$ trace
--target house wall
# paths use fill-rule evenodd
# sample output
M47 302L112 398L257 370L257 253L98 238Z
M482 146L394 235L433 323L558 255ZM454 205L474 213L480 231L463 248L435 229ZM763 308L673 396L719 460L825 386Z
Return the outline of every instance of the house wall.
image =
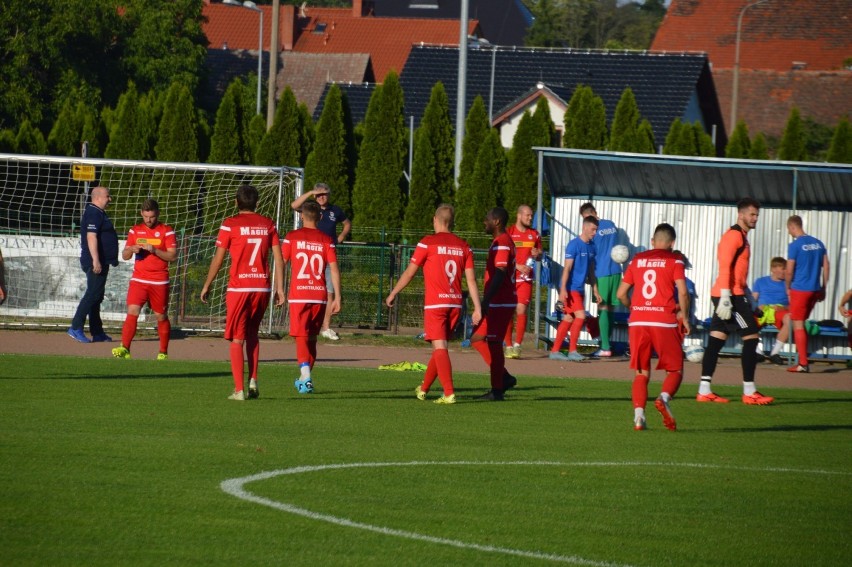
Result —
M519 109L508 117L495 126L499 129L501 143L504 148L509 149L513 146L513 140L524 111L534 112L537 100L533 100L528 106ZM561 146L562 135L564 128L564 121L565 107L560 103L547 97L551 118L556 128L559 143Z

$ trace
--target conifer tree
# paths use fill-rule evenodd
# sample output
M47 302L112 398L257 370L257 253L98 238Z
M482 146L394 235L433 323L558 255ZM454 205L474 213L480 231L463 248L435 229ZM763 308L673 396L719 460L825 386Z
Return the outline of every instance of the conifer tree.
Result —
M506 159L506 153L501 144L500 137L496 129L491 129L482 143L469 182L470 190L458 194L455 214L456 229L460 231L481 232L483 227L483 220L487 211L499 204L499 197L506 183L507 164ZM531 115L525 114L531 121Z
M543 96L537 100L533 114L533 118L537 126L534 142L534 146L545 147L550 147L556 139L556 130L550 112L549 100Z
M641 120L637 133L638 139L638 143L635 150L637 153L654 154L656 153L656 147L653 129L650 123L646 118Z
M537 128L538 124L529 111L525 111L519 123L513 139L513 143L508 155L508 161L506 177L505 195L497 195L497 204L501 205L509 211L513 211L521 204L527 204L534 207L537 199L537 156L532 149L540 139L540 130Z
M725 152L726 157L744 159L748 158L751 146L747 124L742 120L738 121L732 134L728 141Z
M682 132L684 128L684 124L681 122L680 118L676 118L672 123L666 137L664 145L663 152L666 155L683 155L681 152L681 144Z
M32 125L28 119L24 119L20 126L15 139L16 151L23 154L38 155L48 155L48 146L43 134L39 129Z
M751 144L748 157L751 159L760 160L769 160L769 155L768 146L764 135L761 131L755 137Z
M195 163L199 161L197 131L194 105L190 91L185 85L174 82L168 89L159 126L157 141L155 148L156 159L162 161Z
M640 116L634 93L629 86L623 92L619 101L616 107L612 123L608 149L612 151L631 152L636 151L638 144L638 128L640 121Z
M308 157L313 150L316 136L315 126L313 122L312 116L305 103L298 104L299 127L301 152L300 157L300 166L304 167Z
M267 132L266 123L266 117L260 114L254 114L248 124L248 129L245 134L245 140L248 154L248 158L251 163L256 163L260 144Z
M411 179L407 204L402 228L406 233L417 234L424 234L430 232L432 215L437 205L442 201L437 191L437 169L435 159L435 153L428 130L422 125L416 131L415 135L414 150Z
M468 190L468 181L473 172L480 147L488 133L490 125L486 108L482 97L478 95L474 100L468 113L465 123L465 135L462 145L462 157L459 169L458 180L458 187L455 200L459 199L458 195Z
M58 116L48 136L48 147L51 154L61 156L74 156L79 155L80 140L80 136L82 129L82 124L77 123L77 116L73 104L70 99L66 99Z
M77 105L75 114L77 123L81 125L80 144L81 147L83 141L88 142L88 157L102 157L108 140L108 133L104 121L81 100ZM79 155L80 147L75 151L75 155Z
M282 95L278 105L272 126L262 139L255 161L257 165L300 167L302 158L302 124L297 102L292 90L288 86Z
M374 240L382 237L382 228L393 231L400 229L403 210L401 186L405 155L404 146L403 95L397 74L392 71L387 76L383 84L373 92L365 120L364 137L361 143L353 196L354 213L360 221L357 226L374 227L378 230L365 229L359 232L363 238Z
M208 158L208 163L242 165L248 163L248 151L241 129L243 109L241 104L242 82L236 78L228 87L218 107L211 142L210 154Z
M604 104L602 99L594 94L591 87L581 85L575 90L567 107L564 119L564 128L563 147L578 149L601 150L605 149L607 132L606 125L606 113Z
M798 108L793 107L790 112L787 123L785 127L778 153L778 159L786 161L805 161L807 158L806 139L801 117Z
M827 160L832 163L839 163L852 164L852 128L850 128L850 123L848 117L843 117L838 123L835 129L828 152Z
M141 99L132 81L125 92L120 96L115 112L114 123L109 132L109 140L104 153L105 157L113 159L146 159L148 146L147 131L141 117Z
M420 123L419 129L423 129L425 136L429 138L434 175L433 189L436 196L436 202L427 218L431 219L431 213L438 204L452 202L455 192L454 181L454 142L453 127L450 119L448 98L443 84L439 80L432 88L430 98Z
M716 153L714 144L713 144L711 136L707 133L698 121L693 123L693 130L695 142L695 155L706 157L715 157Z
M306 161L305 172L305 188L310 189L318 182L325 182L334 192L334 204L342 208L350 218L352 212L350 166L348 162L350 155L346 137L346 127L344 123L343 95L338 85L332 84L324 100L323 109L316 127L316 138L313 150Z
M10 129L2 129L0 132L0 152L5 153L19 153L17 149L16 138L15 132Z

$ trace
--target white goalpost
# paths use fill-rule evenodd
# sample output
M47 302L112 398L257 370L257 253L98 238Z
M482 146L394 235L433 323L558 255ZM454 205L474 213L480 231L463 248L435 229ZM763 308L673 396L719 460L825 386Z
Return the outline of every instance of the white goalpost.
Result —
M169 313L173 328L188 331L222 331L225 319L224 295L228 269L226 264L213 284L208 304L202 304L198 298L214 251L215 240L222 219L237 213L235 202L236 189L245 182L258 188L260 196L257 212L273 218L282 236L293 226L293 213L288 204L301 192L302 169L286 167L236 166L0 154L0 240L8 299L0 308L0 327L28 326L67 327L87 284L80 266L80 219L91 189L96 185L108 186L113 200L107 212L115 226L122 248L130 227L141 222L140 207L143 200L150 197L159 201L161 222L173 226L178 237L178 258L170 268L171 290ZM119 266L111 269L101 313L107 329L120 329L126 313L125 299L133 262L119 261ZM286 329L284 313L270 304L265 330L271 333ZM139 321L140 329L156 329L156 322L146 307Z

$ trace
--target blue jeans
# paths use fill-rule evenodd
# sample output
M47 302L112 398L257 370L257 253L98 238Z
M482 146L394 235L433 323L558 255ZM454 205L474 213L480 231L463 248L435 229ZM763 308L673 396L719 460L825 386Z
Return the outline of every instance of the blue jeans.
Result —
M103 325L100 313L100 307L105 295L105 286L109 269L109 265L104 265L100 274L96 274L91 267L85 270L87 281L87 287L84 295L79 304L75 314L72 320L71 327L75 329L83 329L88 316L90 333L93 336L103 334Z

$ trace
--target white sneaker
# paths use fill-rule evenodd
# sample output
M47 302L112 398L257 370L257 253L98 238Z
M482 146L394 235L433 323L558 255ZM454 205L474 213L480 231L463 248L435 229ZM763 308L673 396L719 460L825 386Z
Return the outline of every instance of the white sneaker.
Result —
M246 397L244 392L245 391L241 390L240 391L236 391L231 394L228 398L230 400L241 401L245 401Z
M321 336L322 336L330 340L335 341L339 340L340 337L338 335L333 329L329 328L321 332Z

